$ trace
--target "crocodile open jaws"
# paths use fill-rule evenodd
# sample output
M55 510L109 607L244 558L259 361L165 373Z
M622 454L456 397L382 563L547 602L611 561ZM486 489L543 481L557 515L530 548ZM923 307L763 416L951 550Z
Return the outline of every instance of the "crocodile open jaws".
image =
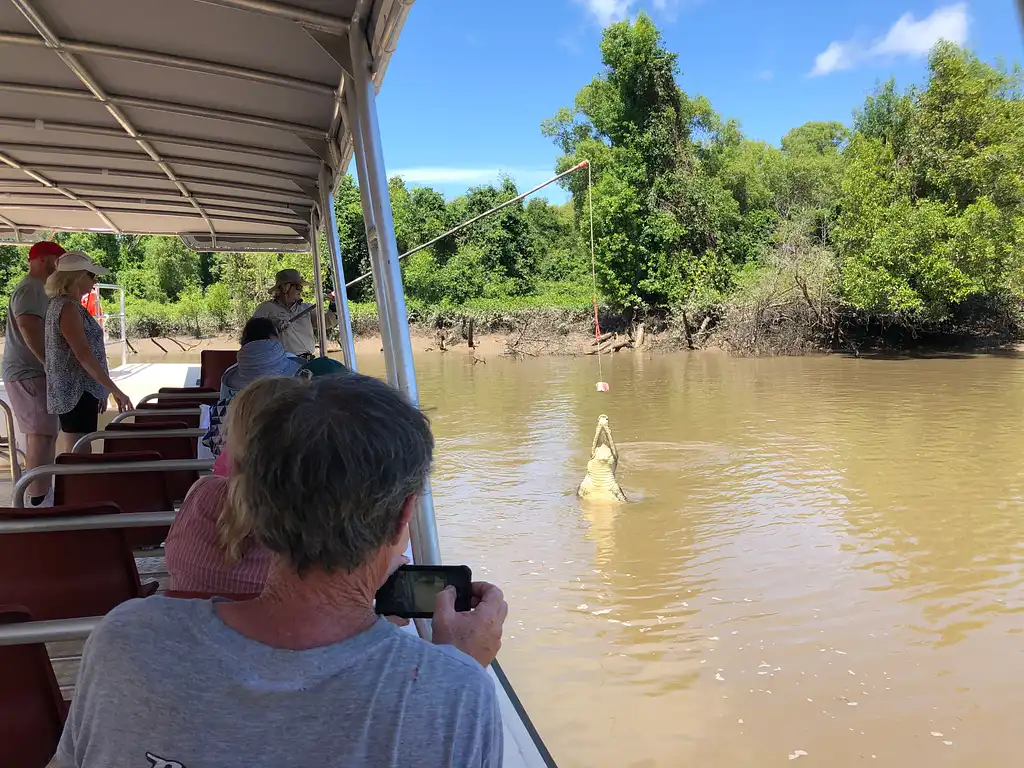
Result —
M609 425L607 416L602 414L598 419L598 424L591 450L591 458L588 462L586 475L577 490L577 495L585 500L626 502L626 497L616 479L615 472L617 467L618 455Z

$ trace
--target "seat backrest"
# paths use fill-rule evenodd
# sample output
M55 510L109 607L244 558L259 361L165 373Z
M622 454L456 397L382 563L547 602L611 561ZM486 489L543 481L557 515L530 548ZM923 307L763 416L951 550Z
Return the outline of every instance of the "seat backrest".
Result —
M219 389L206 388L202 387L185 387L181 388L167 387L161 387L157 393L158 397L156 402L172 403L182 403L186 398L165 399L161 400L160 395L188 395L193 397L195 401L208 404L215 404L219 399Z
M135 413L134 418L134 424L149 424L162 422L172 419L176 421L182 421L186 423L187 428L198 428L200 419L198 408L202 404L210 405L210 403L197 400L181 401L151 402L138 405L136 411L144 411L148 413ZM160 412L170 409L185 409L192 408L197 409L195 414L185 415L175 415L171 417L165 416Z
M37 621L103 615L122 602L142 595L139 574L124 530L102 529L79 531L50 531L26 533L7 533L0 536L0 603L24 605ZM0 508L0 519L41 519L57 516L81 516L101 514L117 514L121 511L115 504L88 504L26 509Z
M54 479L54 505L110 502L119 505L121 512L141 512L164 511L173 509L173 499L168 488L167 473L158 470L132 473L110 473L75 475L57 475ZM57 464L87 464L135 461L159 461L162 457L157 451L148 450L128 453L104 454L62 454L55 459ZM125 534L132 548L136 548L160 545L166 537L168 526L129 529Z
M237 350L212 350L208 349L201 352L201 366L200 387L220 390L221 380L226 370L237 362Z
M164 421L153 422L143 425L134 422L124 421L108 424L105 430L114 431L124 431L178 429L185 429L189 428L186 422L177 417L167 416Z
M0 647L0 764L6 768L46 768L57 749L67 712L45 645L40 643ZM0 605L0 625L31 621L35 618L24 606Z
M104 441L103 454L119 454L143 451L157 451L163 460L178 459L195 459L197 455L197 439L193 437L141 437L136 439L128 438ZM199 477L198 470L166 472L166 481L169 493L173 501L180 502ZM184 421L165 421L140 424L125 422L109 425L108 429L123 432L162 429L184 429L188 427Z

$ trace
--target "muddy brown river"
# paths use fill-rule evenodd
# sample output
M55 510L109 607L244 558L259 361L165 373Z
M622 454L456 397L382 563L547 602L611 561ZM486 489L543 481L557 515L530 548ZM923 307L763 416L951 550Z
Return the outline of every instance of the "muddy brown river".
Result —
M784 765L859 766L1017 766L1024 709L1024 359L1001 357L879 360L839 358L735 359L714 354L620 356L604 367L612 391L598 394L595 358L470 361L459 352L418 358L422 402L431 412L439 444L433 485L444 558L504 587L511 608L500 660L560 766L697 766L723 768ZM575 496L599 413L608 414L620 453L619 479L632 503L612 508L582 504ZM382 374L382 363L362 360L363 372Z

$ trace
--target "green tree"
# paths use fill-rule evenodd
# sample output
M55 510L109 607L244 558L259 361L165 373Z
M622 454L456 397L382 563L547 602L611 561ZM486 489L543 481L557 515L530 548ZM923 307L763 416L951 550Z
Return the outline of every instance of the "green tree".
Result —
M713 174L718 135L736 126L723 125L704 97L690 98L676 83L677 55L665 49L660 33L647 15L640 13L634 23L621 22L606 28L600 45L604 71L578 93L573 108L561 110L541 128L564 151L557 168L563 171L585 158L590 161L594 178L593 197L598 278L605 296L616 306L637 309L706 300L721 294L730 284L733 262L747 255L736 252L734 235L740 226L739 203ZM573 197L581 231L589 238L589 221L578 214L588 210L586 178L576 173L565 182Z
M588 276L589 252L583 246L583 241L575 227L575 216L572 201L559 205L553 205L543 198L531 198L525 208L525 216L529 230L533 250L536 255L538 277L548 281L565 281L583 284Z
M335 214L346 281L350 281L362 274L370 271L370 263L359 191L352 176L348 174L342 179L335 196ZM354 301L371 300L374 295L372 283L368 279L348 291L349 299ZM320 249L324 277L333 289L327 245L321 237Z
M199 254L188 248L178 237L149 237L144 244L144 271L149 273L143 281L147 291L152 291L155 295L146 295L148 299L176 301L181 293L189 286L199 284L199 275L200 259Z
M842 259L844 296L855 306L873 313L897 315L910 324L945 320L955 306L974 296L987 296L1000 301L1020 299L1024 246L1024 125L1018 72L1006 72L981 62L977 57L949 43L939 43L930 55L927 87L900 95L888 83L869 99L855 122L861 129L848 146L836 238Z
M535 286L537 262L523 205L520 200L453 236L459 252L469 245L479 250L468 252L480 255L488 277L486 292L490 295L523 295L531 292ZM500 188L492 185L474 187L464 196L453 201L449 207L453 222L464 221L518 196L519 192L513 181L507 177L502 180Z
M202 291L197 285L189 285L181 293L176 305L177 317L185 328L187 328L197 339L202 337L201 321L206 309Z
M121 243L116 235L87 232L77 233L61 233L55 234L53 239L69 251L81 251L85 253L94 261L108 268L116 275L121 267Z
M227 329L232 315L232 305L227 286L224 282L217 282L207 287L205 298L205 311L214 319L218 331L222 332Z

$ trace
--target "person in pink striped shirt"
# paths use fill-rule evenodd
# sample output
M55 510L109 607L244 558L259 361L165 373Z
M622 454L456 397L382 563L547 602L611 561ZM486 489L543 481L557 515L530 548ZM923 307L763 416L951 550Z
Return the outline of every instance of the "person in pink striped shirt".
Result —
M189 491L170 529L165 545L166 563L172 591L238 595L260 593L266 581L270 560L270 553L252 539L250 526L230 502L230 460L213 475L200 478ZM221 456L243 456L249 428L255 415L272 403L290 382L289 378L267 377L249 386L233 399L228 412L229 425L226 451Z

